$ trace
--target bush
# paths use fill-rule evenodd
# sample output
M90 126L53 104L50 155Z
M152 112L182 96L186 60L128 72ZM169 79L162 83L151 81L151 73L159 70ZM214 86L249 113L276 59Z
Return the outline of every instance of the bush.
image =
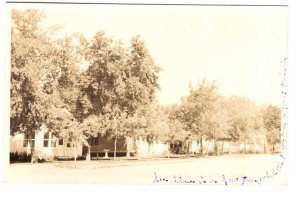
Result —
M80 156L76 158L78 159L76 160L86 160L86 156ZM74 161L74 158L73 159Z
M14 152L10 153L10 163L30 163L31 161L31 154L27 154L26 152Z

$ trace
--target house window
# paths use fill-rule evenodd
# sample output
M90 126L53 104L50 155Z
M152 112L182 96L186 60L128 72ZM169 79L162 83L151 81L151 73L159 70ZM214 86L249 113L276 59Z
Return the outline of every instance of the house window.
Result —
M51 143L51 147L56 147L56 141L52 133L51 132L51 137L49 132L46 132L44 135L43 147L49 147L50 142Z
M44 147L48 147L49 143L49 132L46 132L44 135L44 140L43 145Z
M70 143L67 143L67 147L70 148L71 147Z
M59 139L58 145L61 145L62 147L63 143L63 139L61 139L63 138Z
M27 147L29 142L29 134L28 133L24 134L24 136L23 147ZM30 146L33 147L35 146L35 135L34 133L31 137Z

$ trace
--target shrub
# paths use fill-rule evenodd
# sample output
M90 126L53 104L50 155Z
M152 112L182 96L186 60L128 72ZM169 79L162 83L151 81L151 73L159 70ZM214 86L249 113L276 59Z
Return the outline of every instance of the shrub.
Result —
M31 162L31 154L27 154L26 152L14 152L10 153L10 163L26 163Z

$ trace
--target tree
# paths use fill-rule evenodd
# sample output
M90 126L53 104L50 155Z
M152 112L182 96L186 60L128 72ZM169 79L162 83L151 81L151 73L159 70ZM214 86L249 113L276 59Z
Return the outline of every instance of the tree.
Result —
M189 134L188 132L184 130L184 126L182 122L181 121L181 115L182 117L180 106L175 104L167 106L166 106L164 110L168 117L168 122L170 130L170 131L168 134L168 140L171 144L172 143L176 140L178 140L183 141L188 134Z
M246 150L246 144L249 143L253 143L254 140L258 129L259 129L259 126L257 125L258 121L259 109L256 105L256 103L248 99L248 98L236 96L231 96L228 100L228 113L229 119L228 124L229 122L229 135L233 141L238 142L242 142L244 145L244 149L243 151L245 154Z
M89 125L78 122L70 112L65 108L59 110L61 110L62 111L56 113L58 116L55 121L52 121L51 124L50 130L60 138L64 139L67 144L74 148L74 160L76 163L77 153L77 149L82 146L82 144L88 146L86 133L88 132L88 126Z
M276 151L275 150L275 144L280 142L280 137L281 119L281 112L279 107L271 104L262 109L263 111L263 120L264 126L266 130L266 136L268 143L270 143L272 146L272 152Z
M197 86L194 89L190 84L190 91L188 95L182 99L181 110L181 114L182 114L181 118L184 125L184 129L191 132L191 134L195 134L200 142L200 153L203 154L203 149L202 140L206 132L209 128L208 122L211 116L211 114L214 108L214 105L217 99L217 87L215 82L210 82L205 79L198 82Z
M110 38L106 36L104 32L97 32L94 37L93 40L86 45L85 54L86 60L89 65L80 82L81 94L77 102L77 110L82 122L92 114L107 121L102 122L107 125L106 134L115 140L115 146L114 155L116 155L116 144L119 137L133 134L134 129L132 125L138 125L137 110L145 105L153 102L155 98L155 92L158 88L158 77L159 67L155 65L144 43L137 37L132 39L132 43L130 49L125 49L121 42L115 42Z
M228 113L225 98L220 96L219 96L215 103L214 102L213 108L211 112L207 117L207 122L208 126L206 131L205 134L208 138L209 139L213 140L215 144L214 146L217 153L219 156L219 148L216 143L220 140L230 139L228 131L229 127L228 122ZM222 153L223 151L223 142L222 144Z
M39 129L52 112L48 110L60 102L49 83L57 78L60 73L53 54L54 49L52 41L47 34L47 30L42 29L39 24L45 17L43 12L36 10L12 10L11 18L12 22L11 39L11 82L10 93L11 103L10 126L10 133L22 132L29 136L29 142L31 141L35 130ZM33 144L29 143L31 148L31 155L33 155Z
M169 105L164 107L165 114L167 115L167 119L169 127L169 131L167 134L167 140L170 144L170 151L174 153L179 153L184 150L182 149L185 147L180 147L180 142L184 142L184 141L188 135L189 137L190 132L184 129L184 124L181 117L182 117L181 106L176 104L172 104L174 105Z
M136 130L135 135L136 136L143 136L147 141L149 145L148 154L149 157L150 153L150 146L156 141L157 143L157 140L168 141L170 133L170 129L168 119L168 117L163 108L163 107L156 103L153 103L146 105L137 110L138 116L140 120L141 124L138 130Z
M80 68L83 61L83 54L87 40L81 35L77 34L54 40L51 36L61 28L58 26L53 26L47 29L42 29L39 24L45 17L44 13L38 10L12 10L12 32L11 55L11 133L22 132L33 135L35 130L40 129L41 125L45 125L51 132L58 136L63 136L72 143L78 140L78 135L83 137L84 133L75 133L82 132L80 120L80 115L78 116L76 105L80 91L79 86L79 78L82 72ZM66 118L61 111L65 111L69 114Z
M41 119L36 101L38 100L35 89L36 85L33 80L35 76L33 76L32 67L39 67L34 61L39 53L33 46L41 41L35 37L40 34L40 30L37 26L43 16L42 13L33 10L21 12L22 11L12 10L11 20L12 18L11 43L11 85L10 89L11 99L11 113L10 120L11 124L10 130L12 134L19 131L27 132L31 133L32 130L36 129L40 126L39 121ZM29 21L28 27L24 22Z
M114 160L116 159L117 145L118 139L121 137L126 136L132 134L134 127L135 129L135 124L137 123L134 118L136 117L127 116L129 115L125 112L120 110L121 109L117 106L113 106L115 107L111 107L108 109L108 113L104 115L106 118L106 122L103 124L107 125L108 130L107 128L108 136L113 139L114 139Z

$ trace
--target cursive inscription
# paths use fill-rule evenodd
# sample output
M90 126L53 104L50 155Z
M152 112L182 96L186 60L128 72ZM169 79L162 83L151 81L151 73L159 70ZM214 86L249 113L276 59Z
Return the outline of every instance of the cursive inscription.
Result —
M153 183L164 183L162 182L166 183L170 181L166 178L162 177L158 177L156 171L154 174L154 178Z
M282 168L284 163L282 161L281 163L277 163L276 167L272 169L269 171L267 170L264 175L255 178L244 175L245 176L233 177L227 177L223 174L220 179L207 179L202 176L201 176L194 178L190 178L184 177L181 175L175 175L172 177L158 176L157 172L154 173L154 178L153 183L165 183L174 184L201 185L223 185L227 186L232 185L241 185L252 184L258 185L265 181L274 177L280 172Z
M288 58L284 58L281 62L282 67L281 78L282 76L281 85L282 100L281 117L281 129L280 133L281 139L281 153L280 155L282 159L286 159L286 155L285 157L286 151L286 142L285 137L286 139L287 123L287 109L288 111L287 102L288 93L287 88L288 88L287 81L287 72Z

